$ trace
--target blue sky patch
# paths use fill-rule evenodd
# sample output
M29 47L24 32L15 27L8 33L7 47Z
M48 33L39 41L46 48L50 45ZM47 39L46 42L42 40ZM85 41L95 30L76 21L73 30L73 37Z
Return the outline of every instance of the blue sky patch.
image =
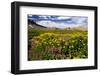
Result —
M80 16L56 16L42 15L28 15L28 19L32 20L37 23L47 27L54 27L61 28L72 27L83 26L87 26L88 24L88 17Z

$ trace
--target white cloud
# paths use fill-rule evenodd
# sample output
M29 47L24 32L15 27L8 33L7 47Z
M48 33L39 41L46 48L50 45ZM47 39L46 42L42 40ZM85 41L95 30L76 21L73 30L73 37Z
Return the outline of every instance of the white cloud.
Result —
M80 25L73 24L69 24L71 25L63 23L58 23L50 21L39 21L36 23L46 27L54 27L59 28L63 28L72 27L70 28L74 27L78 27Z
M82 24L82 25L87 23L83 22L88 18L84 17L75 17L71 19L73 20L72 21L76 22L78 24Z
M27 16L32 17L32 15L30 14Z
M59 17L56 19L68 19L72 17L70 17Z
M45 19L47 19L47 16L43 16L41 15L38 17Z

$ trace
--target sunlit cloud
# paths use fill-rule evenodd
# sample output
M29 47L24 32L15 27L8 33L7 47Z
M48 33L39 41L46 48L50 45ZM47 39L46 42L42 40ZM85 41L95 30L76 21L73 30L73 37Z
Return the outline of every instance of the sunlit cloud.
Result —
M30 15L29 14L28 19L32 20L38 24L39 24L46 27L52 27L63 28L72 27L83 26L87 26L88 24L88 17L76 16L53 16L39 15Z

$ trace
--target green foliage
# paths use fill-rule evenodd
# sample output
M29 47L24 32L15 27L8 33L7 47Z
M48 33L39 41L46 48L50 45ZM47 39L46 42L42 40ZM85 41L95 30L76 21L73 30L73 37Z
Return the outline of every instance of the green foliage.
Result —
M28 40L32 39L35 35L36 36L40 35L39 31L37 30L28 30Z
M35 45L31 44L31 48L33 46L35 47L31 49L34 49L30 51L34 51L34 54L37 55L39 54L41 58L37 58L40 60L45 60L60 59L68 59L83 58L87 58L88 56L88 52L87 37L87 32L80 31L76 31L72 32L74 31L65 32L68 30L44 30L46 31L42 30L30 30L32 31L28 33L30 33L29 36L30 36L29 38L31 41L32 44L32 39L36 40L35 41ZM34 55L33 58L30 58L34 60L35 59L36 59Z
M63 52L65 55L69 55L70 58L87 58L87 49L88 51L87 46L87 38L83 37L79 36L81 37L77 37L73 38L70 40L69 41L66 47L65 45L65 48L63 48Z
M28 40L28 51L31 47L31 40Z

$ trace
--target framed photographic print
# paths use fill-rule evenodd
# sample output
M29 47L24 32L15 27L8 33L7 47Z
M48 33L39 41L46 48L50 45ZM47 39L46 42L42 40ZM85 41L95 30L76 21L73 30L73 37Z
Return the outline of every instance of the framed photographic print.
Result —
M91 6L71 5L53 4L41 3L21 2L12 2L11 7L11 34L12 38L11 47L11 72L14 74L36 73L51 72L65 71L82 70L97 69L97 7L95 6Z

